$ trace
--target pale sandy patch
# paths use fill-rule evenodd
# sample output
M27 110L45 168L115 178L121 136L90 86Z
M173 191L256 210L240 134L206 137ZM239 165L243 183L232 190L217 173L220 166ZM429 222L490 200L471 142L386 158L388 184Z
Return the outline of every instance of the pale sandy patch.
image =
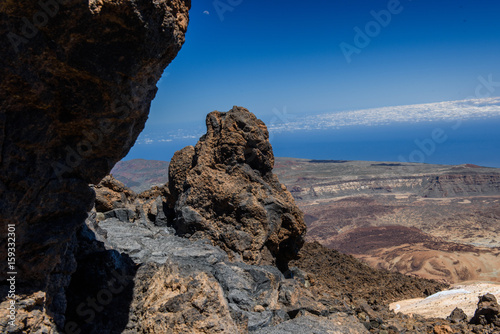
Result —
M395 199L407 199L412 195L408 195L398 194L399 195L395 195Z
M390 309L395 311L396 313L401 312L404 314L417 314L429 318L445 318L457 307L462 309L467 315L469 319L473 316L477 306L478 297L487 293L492 293L497 299L500 299L500 284L478 283L472 284L460 284L454 285L451 289L440 292L426 298L409 299L396 302L390 304Z

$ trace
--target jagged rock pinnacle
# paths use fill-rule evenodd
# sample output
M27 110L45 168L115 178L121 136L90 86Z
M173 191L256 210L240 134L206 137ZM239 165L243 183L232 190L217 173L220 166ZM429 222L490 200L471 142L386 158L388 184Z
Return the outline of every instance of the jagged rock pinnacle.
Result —
M245 261L252 264L275 263L282 269L286 269L286 263L295 256L302 245L306 228L302 213L295 204L291 195L272 172L274 157L266 125L245 108L235 107L227 112L214 111L206 116L207 132L199 141L195 147L187 147L177 152L171 160L169 172L169 185L171 196L169 200L171 211L170 217L171 223L179 234L193 238L208 238L216 245L224 249L232 256L241 257Z

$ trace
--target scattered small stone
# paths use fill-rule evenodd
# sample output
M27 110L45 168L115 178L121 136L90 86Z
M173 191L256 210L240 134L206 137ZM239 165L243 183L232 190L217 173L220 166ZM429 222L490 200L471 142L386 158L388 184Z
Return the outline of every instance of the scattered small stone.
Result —
M434 327L434 334L453 334L453 331L450 326L446 325L438 325Z
M453 323L459 323L467 320L467 316L463 310L457 307L451 312L450 316L447 317L447 320L452 322Z
M265 308L261 305L256 305L254 308L254 312L264 312L265 310Z

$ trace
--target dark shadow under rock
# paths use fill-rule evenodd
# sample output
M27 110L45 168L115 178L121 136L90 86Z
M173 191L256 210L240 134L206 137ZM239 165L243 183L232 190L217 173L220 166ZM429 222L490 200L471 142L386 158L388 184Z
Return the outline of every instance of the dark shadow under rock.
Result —
M77 268L71 279L67 292L67 299L66 322L63 329L66 334L93 333L105 334L112 333L121 333L125 328L129 319L129 311L132 300L134 285L134 279L137 268L128 255L117 251L107 249L102 242L98 241L93 230L85 224L78 232L78 247L76 253Z

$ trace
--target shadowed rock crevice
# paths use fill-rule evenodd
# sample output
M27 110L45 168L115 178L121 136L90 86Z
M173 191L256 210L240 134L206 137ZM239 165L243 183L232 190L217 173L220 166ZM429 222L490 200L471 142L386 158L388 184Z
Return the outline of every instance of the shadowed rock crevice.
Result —
M96 239L96 232L99 228L95 220L95 213L91 212L86 224L81 227L77 234L78 245L75 254L77 268L66 291L67 297L66 322L59 328L66 333L113 333L120 333L125 329L129 319L129 312L133 297L134 283L137 267L127 254L121 253L115 250L106 248L104 243Z

